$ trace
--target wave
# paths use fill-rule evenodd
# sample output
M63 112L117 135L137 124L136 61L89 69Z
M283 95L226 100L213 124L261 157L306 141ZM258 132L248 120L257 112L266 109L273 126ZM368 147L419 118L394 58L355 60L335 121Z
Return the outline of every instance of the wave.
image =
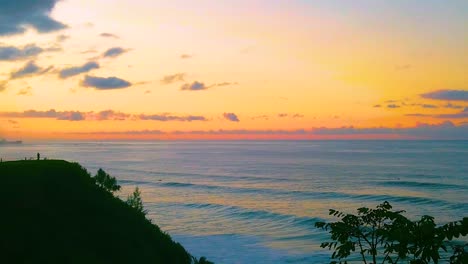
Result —
M382 194L359 194L340 192L301 191L299 190L285 190L266 188L235 187L223 185L212 185L181 182L156 182L138 181L122 180L121 183L136 185L149 185L157 187L160 187L203 190L207 191L216 192L242 194L255 194L279 197L292 197L296 199L320 199L329 200L327 199L342 200L375 201L380 202L385 201L415 205L427 205L443 207L449 209L464 209L468 210L468 203L462 202L452 202L434 198L414 196L409 196Z
M234 218L251 221L258 220L263 220L268 222L277 227L295 226L314 230L314 223L326 220L316 217L303 217L289 214L285 214L262 210L250 209L237 206L208 203L163 203L166 206L180 206L192 209L205 209L211 211L211 213L220 215L229 218ZM158 203L160 206L162 203Z
M451 189L464 190L468 189L468 186L458 185L454 184L438 183L425 182L407 181L403 181L397 180L399 181L390 181L378 182L377 185L387 186L404 187L418 188L433 189Z

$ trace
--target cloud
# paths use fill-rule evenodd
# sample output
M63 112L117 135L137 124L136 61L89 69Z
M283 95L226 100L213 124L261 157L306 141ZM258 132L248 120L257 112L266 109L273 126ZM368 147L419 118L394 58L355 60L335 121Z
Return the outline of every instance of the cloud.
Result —
M62 34L60 35L59 35L56 37L56 41L60 43L61 42L63 42L70 38L70 36Z
M0 36L14 35L24 33L29 26L40 33L45 33L55 31L66 28L66 25L50 17L51 12L59 0L42 0L38 1L24 0L18 0L12 1L8 0L0 1Z
M171 121L191 122L194 121L207 121L207 119L203 116L196 116L192 115L184 116L176 116L167 114L157 115L148 115L142 114L138 116L140 120L145 120L164 121L162 122Z
M305 115L299 114L291 114L285 113L281 113L277 115L280 118L303 118L304 116Z
M58 120L80 121L85 119L83 113L76 111L57 111L53 109L49 109L51 110L46 111L26 110L28 111L20 112L0 112L0 116L14 118L54 118Z
M388 108L392 109L399 108L400 108L400 106L395 104L388 104L387 107Z
M376 108L380 108L382 106L379 104L377 104L372 107Z
M32 91L31 87L28 86L28 87L21 89L18 91L17 95L32 95Z
M24 60L34 58L41 53L44 52L44 49L35 45L36 44L30 44L19 48L12 46L0 46L0 61L13 61Z
M129 114L124 113L115 111L113 110L104 110L94 114L92 112L88 114L89 118L89 119L94 120L102 121L105 120L125 120L131 117L131 115Z
M423 108L427 108L432 109L438 108L438 106L431 104L421 104L419 105Z
M215 85L219 87L224 86L236 85L239 83L235 82L224 82L220 83L218 83Z
M10 76L11 79L16 79L26 77L39 73L41 70L41 68L40 67L36 65L34 61L30 61L23 67L17 70L12 72Z
M99 69L99 64L95 62L88 62L81 66L77 66L63 69L59 72L59 76L62 80L63 79L84 73L88 72L94 69Z
M115 77L95 77L86 75L85 78L81 83L82 86L87 87L92 87L96 89L101 90L120 89L129 87L133 84L125 80Z
M436 124L419 123L412 127L400 128L381 127L361 128L350 127L332 128L327 128L323 127L319 128L290 130L246 130L242 129L238 130L199 130L177 131L145 130L115 131L77 132L71 134L105 135L164 135L181 136L185 135L196 136L217 136L217 138L232 138L232 136L238 136L250 138L262 138L270 136L273 138L284 138L325 139L348 138L366 139L385 138L434 139L468 139L468 124L455 125L448 121Z
M269 120L270 117L267 115L261 115L259 116L255 116L250 119L254 120L261 119L265 120Z
M459 119L468 118L468 107L465 107L461 112L448 114L422 114L420 113L406 114L406 116L417 117L429 117L443 119Z
M178 73L171 75L167 75L162 78L160 82L163 84L170 84L175 82L184 81L185 79L186 74L184 73Z
M99 36L106 38L110 38L119 39L120 37L114 34L110 33L109 33L103 32L105 33L101 33Z
M6 90L8 82L6 81L0 81L0 92L2 92Z
M438 90L432 92L421 94L421 97L428 99L438 100L457 101L468 101L468 91L464 90Z
M59 120L80 121L101 121L112 120L116 121L131 120L146 120L166 122L174 121L181 122L204 121L208 121L207 117L196 115L175 115L167 113L159 114L139 114L139 115L120 112L113 110L105 110L97 112L91 111L87 112L75 111L56 111L54 108L46 111L28 110L21 112L0 112L0 117L17 118L51 118Z
M81 54L85 54L96 53L97 51L98 50L90 49L88 50L86 50L79 53Z
M225 113L224 112L223 117L226 119L233 122L238 122L240 121L236 114L232 113Z
M196 91L205 90L209 88L209 87L205 85L205 84L201 82L196 81L192 83L187 83L181 86L180 90Z
M129 50L124 49L120 47L109 48L105 53L104 51L103 57L115 57L119 56L128 51Z
M183 59L189 59L193 57L193 55L187 54L184 54L180 55L180 58Z
M433 117L440 118L444 118L442 119L449 118L455 118L453 119L460 118L468 118L468 107L465 107L461 112L450 114L442 114L436 115Z
M456 109L461 109L464 107L460 105L456 105L449 102L450 103L448 103L442 107L445 107L443 108Z
M395 70L399 71L403 70L407 70L411 68L413 66L409 64L404 64L402 65L397 65L395 66Z
M313 129L313 133L319 135L374 135L378 134L383 135L394 135L406 137L441 139L468 139L468 126L464 125L456 126L450 121L444 121L444 122L437 124L418 123L415 127L401 128L389 128L385 127L367 128L341 127L343 128L321 128Z

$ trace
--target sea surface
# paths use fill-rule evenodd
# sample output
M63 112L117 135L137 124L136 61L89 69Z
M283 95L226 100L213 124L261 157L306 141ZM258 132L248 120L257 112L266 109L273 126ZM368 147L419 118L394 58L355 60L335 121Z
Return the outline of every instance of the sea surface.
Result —
M360 206L374 206L387 200L397 209L407 210L406 215L413 218L426 214L435 216L437 222L442 223L468 216L468 141L154 141L74 141L56 142L26 142L21 145L0 145L0 157L4 160L11 160L35 157L37 152L50 159L63 159L79 162L93 174L101 168L117 178L123 189L120 195L124 198L137 186L142 190L144 203L150 218L196 256L204 256L217 263L326 263L331 252L319 248L320 243L327 240L328 235L313 226L316 221L331 220L327 210L331 208L352 212Z

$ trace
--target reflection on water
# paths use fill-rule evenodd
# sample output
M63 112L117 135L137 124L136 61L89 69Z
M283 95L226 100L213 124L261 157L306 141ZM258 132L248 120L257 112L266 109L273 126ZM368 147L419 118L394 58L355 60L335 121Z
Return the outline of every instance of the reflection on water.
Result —
M373 206L387 199L398 209L405 209L412 218L425 214L434 215L439 223L466 217L468 210L468 176L468 141L349 141L203 142L179 142L45 142L0 146L0 156L4 159L17 159L32 156L37 152L48 158L59 158L77 161L94 173L100 166L117 178L124 187L122 193L123 197L137 185L141 188L149 215L162 229L167 231L196 255L205 255L218 263L323 263L330 252L319 250L319 245L327 236L312 226L317 221L329 219L328 209L333 208L349 211L361 206Z

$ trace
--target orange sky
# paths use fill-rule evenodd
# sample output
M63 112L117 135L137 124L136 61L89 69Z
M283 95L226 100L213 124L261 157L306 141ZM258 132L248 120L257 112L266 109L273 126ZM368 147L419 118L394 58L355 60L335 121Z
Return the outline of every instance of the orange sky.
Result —
M108 138L129 139L274 139L392 138L466 138L468 115L468 3L464 1L383 1L379 0L349 1L210 1L100 0L47 0L34 6L18 4L0 4L0 17L4 17L0 31L0 139ZM41 24L31 18L39 15L48 22Z

